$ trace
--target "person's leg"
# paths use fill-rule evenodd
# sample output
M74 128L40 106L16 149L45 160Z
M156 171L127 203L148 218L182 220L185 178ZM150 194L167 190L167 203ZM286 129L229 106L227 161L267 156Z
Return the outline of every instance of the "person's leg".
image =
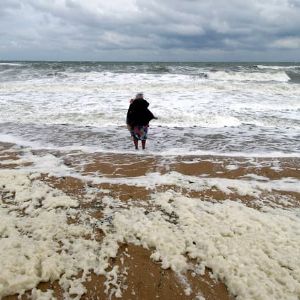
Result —
M148 124L147 126L143 126L142 129L141 139L142 143L142 149L145 149L147 137L148 129Z
M138 147L138 138L139 140L138 132L138 128L136 125L135 127L131 127L131 133L132 139L134 143L135 148L137 151Z

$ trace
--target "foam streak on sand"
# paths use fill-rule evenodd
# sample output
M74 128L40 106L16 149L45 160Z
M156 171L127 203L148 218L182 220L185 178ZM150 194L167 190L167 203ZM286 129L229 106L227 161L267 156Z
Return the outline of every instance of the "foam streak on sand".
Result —
M96 183L127 184L127 185L138 186L153 188L160 185L173 185L195 191L199 191L208 190L214 188L219 190L227 194L236 193L243 196L246 195L256 195L261 194L262 191L271 191L273 190L291 192L300 193L300 181L295 178L283 178L279 180L268 180L266 177L264 181L238 179L216 178L198 178L194 176L188 176L175 172L171 172L163 175L159 173L150 173L146 176L127 178L109 178L105 177L99 178L95 178L87 176L87 179Z

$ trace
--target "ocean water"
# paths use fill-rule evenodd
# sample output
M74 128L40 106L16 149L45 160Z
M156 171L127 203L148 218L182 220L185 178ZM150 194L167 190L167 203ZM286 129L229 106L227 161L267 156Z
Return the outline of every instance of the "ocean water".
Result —
M150 109L159 118L150 124L147 152L154 154L204 154L262 156L300 156L300 63L153 63L49 62L0 62L0 141L14 143L36 149L76 149L91 152L118 152L122 153L134 151L125 122L129 101L138 92L142 91L150 104Z
M0 285L0 297L31 289L31 299L54 299L54 292L50 289L44 292L35 288L39 282L58 279L66 299L78 299L86 292L85 285L91 271L104 275L105 294L122 296L125 284L132 297L135 292L126 282L127 266L110 265L111 258L119 256L121 261L127 257L133 258L121 244L133 244L151 251L149 258L164 269L170 268L180 276L185 295L192 295L192 286L182 273L188 269L196 280L208 269L225 284L229 293L237 299L297 299L300 288L300 257L294 254L300 248L299 171L300 143L300 63L136 63L47 62L0 62L0 229L1 234L0 257L4 284ZM158 119L151 122L146 151L135 151L125 123L130 98L140 91L144 92L151 109ZM1 142L13 142L17 147L6 147ZM203 154L219 155L224 157L196 157ZM98 239L99 231L104 233L103 239ZM205 299L200 292L194 298ZM145 155L131 155L126 153L149 154Z

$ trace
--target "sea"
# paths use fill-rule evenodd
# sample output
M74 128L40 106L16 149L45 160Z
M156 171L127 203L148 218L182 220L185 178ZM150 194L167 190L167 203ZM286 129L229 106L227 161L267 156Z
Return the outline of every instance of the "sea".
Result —
M0 142L8 142L32 149L77 150L89 152L105 152L128 153L135 151L125 122L130 99L135 97L136 93L143 92L151 110L158 119L151 122L149 130L147 152L151 154L174 155L199 155L206 154L232 156L300 156L300 63L269 63L264 62L252 63L164 62L25 62L1 61L0 66Z
M281 300L300 299L300 256L298 256L300 245L300 63L258 63L66 62L32 62L0 61L0 68L0 298L19 293L18 299L98 299L144 299L146 294L149 298L172 299L268 299ZM135 150L126 123L126 116L130 101L138 92L143 92L157 120L151 120L146 150Z

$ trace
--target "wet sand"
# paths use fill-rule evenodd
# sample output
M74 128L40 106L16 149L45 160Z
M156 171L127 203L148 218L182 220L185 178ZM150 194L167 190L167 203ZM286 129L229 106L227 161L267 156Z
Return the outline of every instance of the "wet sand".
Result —
M127 184L125 179L132 179L145 176L145 179L151 173L160 176L173 172L198 178L246 179L249 174L263 177L270 180L277 180L290 177L300 179L300 158L254 158L203 156L199 157L191 156L162 157L145 154L141 155L127 154L103 154L99 153L89 154L77 152L64 153L47 151L32 151L35 155L50 154L63 160L65 166L84 176L87 180L70 176L58 176L45 172L41 172L39 179L51 186L64 192L72 197L80 200L79 213L84 211L94 218L99 219L103 218L102 207L98 200L107 195L127 203L146 206L151 194L169 190L174 190L189 197L202 199L208 201L238 200L244 202L247 206L259 209L257 197L248 194L242 195L236 193L234 189L228 194L216 187L198 191L166 182L156 183L149 187ZM200 294L207 300L219 299L221 300L234 299L234 295L230 295L225 284L211 276L211 270L206 269L204 275L197 275L187 272L186 277L192 289L190 296L185 293L186 287L175 273L169 269L162 269L159 262L153 262L150 258L152 249L147 249L129 244L122 244L119 249L117 257L110 260L110 267L119 266L120 274L125 274L119 278L122 288L122 299L196 299ZM269 191L263 191L260 197L261 201L267 199L264 204L294 207L300 207L300 195L296 192L273 189ZM13 169L26 166L30 168L30 163L19 161L24 151L11 144L0 144L0 169ZM105 293L105 276L98 276L91 272L90 280L85 283L88 292L81 299L110 299L109 293ZM42 290L53 289L56 299L63 299L63 293L57 281L38 284L38 288ZM98 191L87 201L85 195L87 186ZM96 229L94 239L101 241L104 233ZM88 180L89 176L93 177L113 179L97 182ZM18 299L17 295L12 295L2 298L6 300ZM283 197L287 197L291 200L286 204L279 200ZM20 299L28 299L31 291L27 291ZM111 299L116 299L115 295L111 295ZM70 223L79 221L75 220L69 220ZM192 178L189 184L194 184Z

